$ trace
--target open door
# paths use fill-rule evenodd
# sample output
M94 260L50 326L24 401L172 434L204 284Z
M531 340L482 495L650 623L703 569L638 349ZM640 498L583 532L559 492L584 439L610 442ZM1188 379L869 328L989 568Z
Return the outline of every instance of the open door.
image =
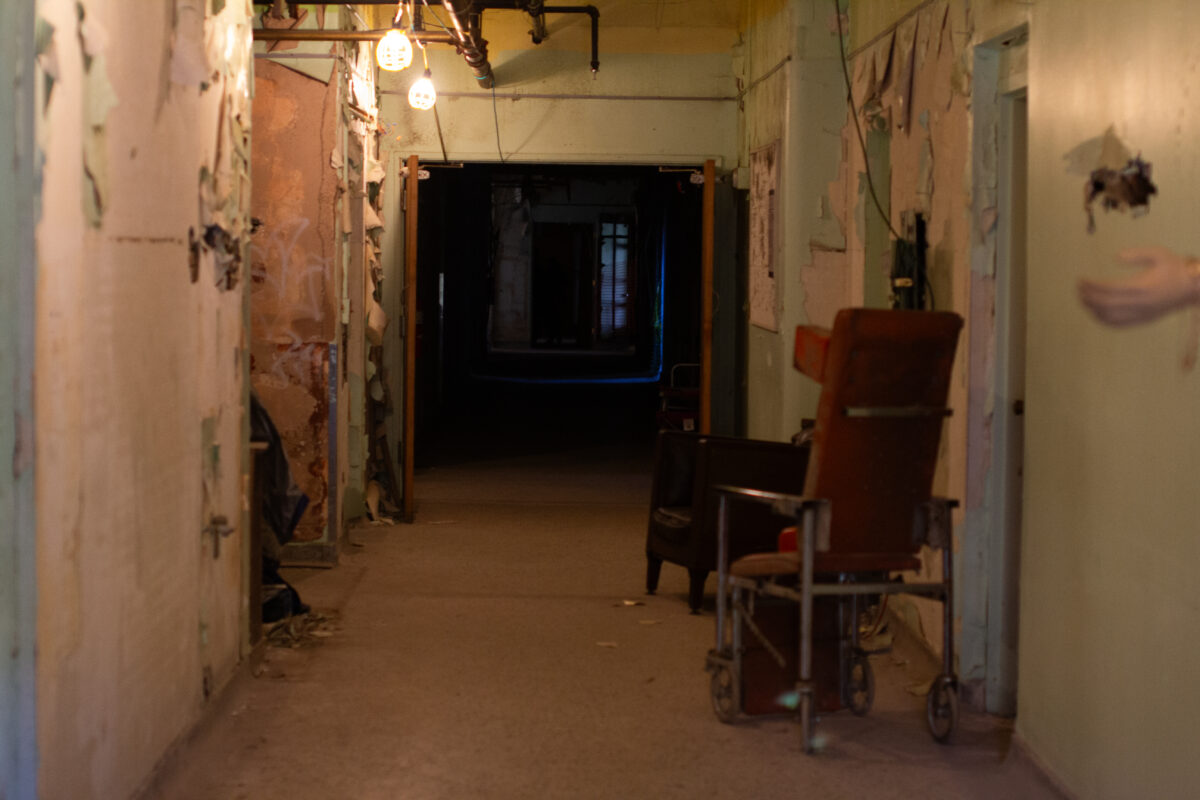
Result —
M997 289L996 304L997 336L995 426L994 434L997 451L995 502L997 518L989 559L999 580L993 581L988 596L987 711L1008 716L1016 712L1019 587L1023 491L1026 297L1026 257L1027 99L1024 89L1000 97L999 164L999 192L1000 210L997 255Z

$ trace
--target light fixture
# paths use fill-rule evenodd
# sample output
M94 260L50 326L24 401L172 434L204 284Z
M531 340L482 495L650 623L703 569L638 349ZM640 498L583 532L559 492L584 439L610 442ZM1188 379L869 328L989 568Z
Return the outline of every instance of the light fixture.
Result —
M403 31L397 28L392 28L378 43L376 49L377 62L381 68L388 71L400 71L411 65L413 54L412 44Z
M408 96L410 105L414 108L420 110L427 110L433 107L436 101L436 91L432 81L430 69L426 68L422 77L412 84Z

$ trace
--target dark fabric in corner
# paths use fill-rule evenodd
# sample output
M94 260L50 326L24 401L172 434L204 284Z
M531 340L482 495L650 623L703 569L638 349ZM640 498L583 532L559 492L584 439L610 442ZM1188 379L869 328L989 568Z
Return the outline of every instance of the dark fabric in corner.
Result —
M293 538L295 529L309 502L309 498L293 480L281 439L269 415L256 396L252 391L250 396L251 414L251 440L266 442L269 447L260 457L256 466L255 481L261 481L262 489L262 517L274 532L279 543L284 545Z

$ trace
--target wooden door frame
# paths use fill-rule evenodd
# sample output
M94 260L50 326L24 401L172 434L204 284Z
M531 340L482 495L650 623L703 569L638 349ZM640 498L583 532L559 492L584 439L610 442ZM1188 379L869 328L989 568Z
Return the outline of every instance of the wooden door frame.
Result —
M403 290L405 355L404 364L402 514L406 522L413 522L415 514L414 481L415 426L417 279L417 244L419 161L417 155L410 155L407 160L405 179L405 277Z

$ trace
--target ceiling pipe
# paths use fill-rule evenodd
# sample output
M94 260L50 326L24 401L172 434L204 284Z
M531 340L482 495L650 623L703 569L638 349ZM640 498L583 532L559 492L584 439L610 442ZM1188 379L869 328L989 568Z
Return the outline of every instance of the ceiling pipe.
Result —
M544 12L548 14L559 14L582 13L588 14L591 19L591 59L590 66L593 74L597 73L599 68L598 51L598 35L599 9L591 4L583 6L543 6Z
M495 80L487 54L487 41L482 38L479 14L471 0L442 0L442 4L458 36L457 48L474 74L479 86L484 89L494 88Z
M431 5L440 4L446 10L454 29L453 33L418 31L415 37L422 43L453 43L473 72L481 88L489 89L495 86L494 74L487 55L487 41L482 37L481 15L484 10L524 10L531 16L534 28L530 32L533 43L539 44L548 37L545 14L589 14L591 26L591 72L598 73L598 32L599 10L595 5L575 6L545 6L543 0L427 0ZM264 41L378 41L388 31L335 31L255 29L254 39ZM357 0L360 5L395 5L397 0ZM254 0L255 5L272 5L273 0ZM316 5L343 5L335 2L316 3Z
M546 26L544 7L544 0L528 0L525 9L532 21L533 28L530 32L531 38L534 44L539 44L548 37L548 32Z
M259 28L253 30L253 38L257 41L327 41L338 42L379 41L391 30L363 30L265 29ZM457 44L457 40L452 34L439 31L410 31L411 36L422 43Z

